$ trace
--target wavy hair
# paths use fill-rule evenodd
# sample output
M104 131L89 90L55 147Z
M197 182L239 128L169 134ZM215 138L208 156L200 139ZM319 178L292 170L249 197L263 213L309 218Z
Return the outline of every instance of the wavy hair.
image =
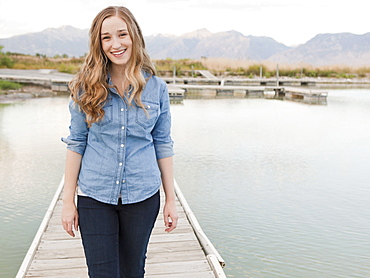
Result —
M101 11L95 18L92 23L89 34L90 36L89 47L89 51L81 68L69 84L72 99L78 104L80 108L86 115L86 121L89 127L94 123L104 119L104 111L103 107L108 95L108 91L111 86L107 82L108 74L111 62L102 49L101 34L101 29L103 21L107 18L115 15L125 21L132 41L132 53L125 67L124 76L128 81L132 88L132 92L129 97L125 99L130 106L134 102L146 111L145 107L141 101L141 95L146 83L146 80L142 72L148 73L149 77L155 74L155 69L145 48L145 44L141 29L132 13L126 7L110 6Z

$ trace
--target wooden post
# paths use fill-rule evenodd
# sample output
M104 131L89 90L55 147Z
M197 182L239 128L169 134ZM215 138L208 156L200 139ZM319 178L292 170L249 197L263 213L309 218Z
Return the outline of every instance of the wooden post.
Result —
M260 79L262 79L262 65L260 68Z
M194 78L194 67L192 64L191 67L192 78Z
M277 82L276 86L279 87L279 64L277 64L276 71L276 82Z
M176 80L176 66L174 66L173 71L173 84L175 84Z

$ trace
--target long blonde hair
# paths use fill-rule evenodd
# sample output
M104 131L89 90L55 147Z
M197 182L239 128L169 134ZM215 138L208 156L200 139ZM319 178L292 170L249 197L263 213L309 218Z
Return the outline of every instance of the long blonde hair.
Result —
M133 14L125 7L110 6L103 10L96 16L91 25L90 34L89 52L80 71L69 84L72 98L86 115L86 121L89 127L94 123L103 119L104 115L103 106L108 96L108 91L111 86L107 84L108 73L111 62L102 49L101 36L101 27L104 20L109 17L116 16L122 19L126 22L132 42L132 53L130 58L125 67L124 76L132 87L132 92L127 100L128 104L131 105L133 101L145 111L145 107L141 101L141 95L146 83L146 80L143 75L142 71L146 72L149 76L155 75L155 69L145 48L145 42L140 28Z

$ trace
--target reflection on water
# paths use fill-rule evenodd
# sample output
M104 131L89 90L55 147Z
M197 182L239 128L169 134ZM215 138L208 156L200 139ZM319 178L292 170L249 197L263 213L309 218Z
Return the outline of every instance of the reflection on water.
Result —
M186 99L179 104L172 104L173 124L173 135L175 143L175 176L182 190L205 232L226 261L226 272L229 277L370 277L368 246L370 239L370 210L368 204L370 195L368 166L370 162L370 89L330 90L326 105L308 105L291 101L269 100L262 98ZM31 100L0 107L0 201L2 205L0 213L0 261L1 277L14 277L54 193L63 172L65 147L58 138L67 134L69 117L67 108L68 98L52 98Z

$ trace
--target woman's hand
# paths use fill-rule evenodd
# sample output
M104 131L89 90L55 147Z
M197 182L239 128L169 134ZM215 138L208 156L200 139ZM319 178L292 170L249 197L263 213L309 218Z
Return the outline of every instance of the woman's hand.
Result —
M177 225L178 219L176 208L176 203L175 201L176 197L174 188L173 167L173 157L167 157L158 160L158 165L161 172L161 177L164 191L165 195L165 203L163 212L164 214L165 231L169 233L175 229Z
M78 214L76 206L74 202L63 203L62 216L62 224L64 229L70 236L75 237L75 234L73 230L74 227L74 230L78 231Z
M82 159L82 155L68 149L67 152L66 158L65 177L63 193L62 225L64 229L70 236L74 237L73 227L78 232L78 214L75 202L75 196L80 168Z
M169 233L170 232L174 230L177 227L178 217L176 209L176 205L175 201L166 201L163 212L164 216L164 220L165 226L166 227L165 232Z

